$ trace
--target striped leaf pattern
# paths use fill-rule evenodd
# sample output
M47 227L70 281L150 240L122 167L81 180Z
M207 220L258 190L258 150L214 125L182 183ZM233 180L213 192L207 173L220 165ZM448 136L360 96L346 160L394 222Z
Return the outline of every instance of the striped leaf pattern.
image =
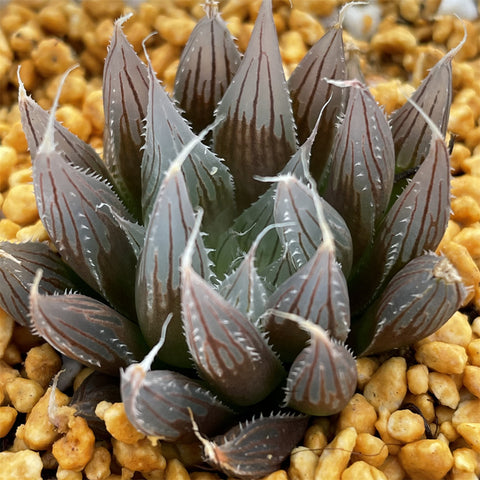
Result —
M292 175L285 175L278 178L274 210L274 219L276 224L286 224L290 223L293 225L276 227L282 243L289 252L294 263L294 268L298 269L308 261L316 251L322 240L322 234L315 207L314 196L317 196L323 207L326 219L335 241L335 249L337 258L346 276L350 271L352 260L352 238L345 222L335 209L324 200L313 190Z
M125 408L128 418L137 430L149 436L156 437L169 442L193 442L195 438L188 409L192 412L201 431L208 435L213 435L217 433L232 419L232 411L221 403L211 392L202 387L200 383L179 373L167 370L161 370L145 371L141 364L132 364L121 375L121 389Z
M60 257L45 244L36 242L20 243L0 242L0 306L21 325L30 325L29 310L29 300L30 288L36 272L40 267L44 272L38 287L39 292L46 295L63 293L67 290L77 289L78 285L78 277L62 262Z
M206 16L199 21L192 32L183 50L179 63L175 80L174 96L192 126L193 131L197 133L207 127L213 120L215 108L225 92L240 64L241 56L225 23L218 12L218 7L213 1L206 5Z
M234 210L234 201L233 180L227 168L221 160L204 145L200 143L200 138L195 135L185 120L180 114L162 86L157 79L150 63L148 69L149 88L147 113L145 127L145 141L142 164L142 204L144 221L147 223L163 179L170 165L190 142L198 140L183 163L182 168L191 201L194 207L201 206L205 211L204 229L215 238L218 228L223 233L225 224L229 224ZM203 132L199 135L203 138L207 132Z
M355 359L346 346L330 338L326 332L319 326L309 321L299 320L300 324L310 334L310 344L301 351L291 366L287 380L285 404L301 412L311 415L331 415L339 412L353 395L357 385L357 375Z
M135 293L137 312L140 326L145 337L151 347L158 341L163 325L169 314L173 312L173 319L167 334L165 345L159 355L163 360L176 365L187 366L191 365L182 331L182 323L180 311L181 286L180 269L180 260L195 223L195 218L182 171L179 165L173 164L165 176L153 209L146 232L145 241L136 271L136 284ZM201 238L197 238L193 258L193 267L203 277L209 278L210 274L207 253Z
M55 119L54 124L54 141L57 146L57 150L71 163L81 169L85 169L91 173L99 175L107 181L111 180L109 172L104 163L93 147L82 140L72 133ZM44 138L46 127L48 123L49 114L34 101L26 92L23 84L20 80L19 95L19 105L22 121L22 127L27 139L28 145L32 159L35 159L37 151L41 144Z
M318 181L325 172L328 163L328 159L335 135L335 129L331 127L337 123L337 119L342 111L344 102L342 89L327 80L346 80L346 68L342 33L342 29L335 26L316 42L301 61L293 72L288 81L294 117L297 127L297 132L300 142L305 141L314 127L320 112L323 110L318 128L318 132L312 150L311 172Z
M384 114L367 88L361 82L354 80L341 84L349 91L348 100L342 122L338 128L333 147L328 183L324 197L340 214L346 222L351 233L353 242L354 263L372 242L376 225L388 206L393 185L394 177L395 153L390 127Z
M412 260L394 276L377 302L367 314L375 315L375 333L369 345L362 351L362 355L370 355L377 352L412 344L433 333L449 319L461 305L466 295L466 291L458 274L447 259L430 252Z
M78 294L58 295L40 295L35 285L30 295L30 309L33 331L47 340L52 346L65 355L85 365L99 370L110 375L119 375L119 369L127 366L142 359L146 352L146 346L138 326L114 310L103 303L90 297Z
M56 150L50 150L52 142L45 142L46 147L37 153L33 168L33 182L35 190L39 215L63 260L88 284L102 295L113 305L130 318L135 318L134 299L134 278L124 273L134 271L137 259L131 243L110 211L115 211L118 217L132 218L111 188L101 179L77 168L70 163ZM110 206L104 209L103 205Z
M301 440L308 426L308 417L304 416L281 413L268 416L260 416L230 429L224 436L215 438L211 441L203 440L205 460L214 467L219 468L230 476L237 478L253 479L262 477L279 468L294 446Z
M104 159L112 176L115 186L124 202L128 205L137 218L141 218L141 169L143 137L143 123L147 109L148 79L146 66L136 54L122 30L122 24L130 18L126 16L119 19L114 23L114 30L105 63L103 77L104 93L103 98L105 118L104 141Z
M397 172L405 171L421 164L428 154L432 137L431 129L416 107L407 101L405 104L391 115L391 126L395 147ZM412 100L423 110L445 136L447 128L452 98L452 61L454 57L463 46L466 40L466 32L465 37L456 47L451 50L433 67L412 96Z
M225 120L214 130L214 151L224 158L235 180L237 202L243 209L257 199L266 189L264 184L252 180L256 176L266 176L278 173L287 163L290 157L296 150L296 140L294 123L287 86L284 75L272 13L272 0L264 0L260 8L246 53L233 79L223 97L217 109L217 116L225 116Z

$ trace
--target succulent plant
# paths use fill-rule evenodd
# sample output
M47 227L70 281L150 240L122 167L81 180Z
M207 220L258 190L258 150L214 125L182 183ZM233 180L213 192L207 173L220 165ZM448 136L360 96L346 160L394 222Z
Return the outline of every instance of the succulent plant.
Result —
M28 326L64 355L111 376L120 375L122 400L131 423L143 433L167 441L202 441L205 461L231 475L243 478L260 477L278 468L306 431L309 416L337 414L347 403L356 389L355 357L406 346L437 330L460 306L466 294L458 275L447 259L433 253L444 234L449 215L449 153L444 140L451 99L451 61L458 48L451 51L435 66L409 102L388 119L361 79L347 78L341 23L331 27L306 55L287 82L284 77L270 0L264 0L243 59L212 0L205 3L206 15L195 28L180 60L172 101L156 77L145 51L146 63L141 61L122 32L123 17L116 22L104 69L105 128L103 158L54 119L55 107L48 114L20 87L19 104L33 162L33 179L39 214L55 248L39 243L1 244L0 304L21 324Z

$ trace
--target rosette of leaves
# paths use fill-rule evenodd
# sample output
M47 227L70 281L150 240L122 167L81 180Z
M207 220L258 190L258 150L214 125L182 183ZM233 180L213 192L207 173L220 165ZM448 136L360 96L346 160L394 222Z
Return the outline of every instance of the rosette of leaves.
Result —
M306 431L309 416L337 414L356 391L355 355L370 354L409 345L438 329L459 307L466 295L459 276L446 259L434 253L449 219L449 153L444 140L451 99L451 50L432 70L409 102L388 120L361 79L347 78L341 25L334 25L310 50L287 81L284 76L270 0L263 1L247 50L242 58L213 1L206 4L206 16L197 24L181 57L172 101L156 77L149 60L142 62L121 31L126 18L117 20L105 64L103 89L105 120L103 157L54 120L55 105L49 115L20 87L19 105L33 161L33 180L39 213L55 249L40 243L1 244L1 305L21 324L28 326L66 356L111 376L121 375L121 394L129 420L143 433L167 441L201 441L206 462L235 477L257 478L278 468Z

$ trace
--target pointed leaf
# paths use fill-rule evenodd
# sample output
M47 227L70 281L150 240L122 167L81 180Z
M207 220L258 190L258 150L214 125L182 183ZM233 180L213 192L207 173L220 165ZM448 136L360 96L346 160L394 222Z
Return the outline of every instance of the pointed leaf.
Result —
M99 175L106 180L110 181L110 175L103 161L93 148L75 135L57 121L55 119L54 124L54 140L58 150L64 157L68 161L79 168L87 170L92 173ZM19 93L19 107L21 115L22 127L25 133L32 159L35 160L37 151L44 137L46 128L48 122L49 114L29 96L26 93L23 83L20 82Z
M411 181L397 199L380 225L366 267L352 280L350 289L353 311L359 311L368 299L373 300L378 294L383 284L412 259L421 255L424 251L435 250L443 236L448 222L450 211L450 167L448 150L440 134L436 134L432 141L429 153Z
M214 2L210 2L204 6L207 15L199 21L193 30L183 50L177 70L175 81L174 96L185 113L186 118L191 122L193 131L197 133L213 122L214 111L236 72L241 59L240 54L226 25L218 12L218 5Z
M312 415L331 415L339 412L343 409L354 394L357 384L357 373L355 359L347 348L337 341L330 339L327 333L319 326L307 321L301 321L301 325L310 335L310 343L297 357L291 367L287 380L285 404L301 412Z
M428 154L432 137L431 129L426 121L412 103L407 102L391 115L391 126L395 146L397 171L405 171L420 165ZM466 36L462 41L445 55L431 70L414 93L411 98L432 120L445 137L452 100L452 60L464 44Z
M29 325L29 298L31 286L38 268L42 268L44 273L38 287L40 293L45 294L62 293L66 290L79 288L75 280L79 280L69 268L62 261L60 257L49 248L46 244L35 242L20 243L0 242L0 306L21 325Z
M326 34L314 44L292 73L288 82L299 141L303 142L311 132L323 107L325 106L318 129L318 133L312 149L311 173L314 177L319 180L327 165L329 155L335 135L335 125L343 107L343 90L328 80L346 80L346 69L341 27L334 26Z
M224 163L204 145L199 142L208 132L202 132L200 138L195 135L185 120L180 114L162 86L158 81L152 67L149 62L148 74L149 84L148 105L145 130L145 145L142 166L142 204L144 221L147 222L164 176L170 165L177 157L185 146L191 142L196 141L183 164L182 168L191 201L194 207L201 206L205 212L204 228L214 236L217 229L222 233L226 225L229 225L233 211L234 199L233 182L230 174Z
M195 223L195 218L182 171L179 167L173 165L166 174L152 212L145 236L145 241L136 272L136 287L135 292L137 312L141 329L150 346L158 341L163 325L169 314L173 313L173 320L168 332L164 347L159 354L161 359L168 363L183 366L191 365L182 328L180 305L181 292L180 259ZM204 277L210 277L209 260L202 239L198 238L195 244L194 256L192 260L194 268Z
M38 152L33 167L33 180L39 215L47 231L63 259L83 280L100 293L110 302L131 318L135 318L133 292L134 280L130 274L135 269L136 255L129 239L120 227L110 211L115 211L120 217L131 218L128 212L108 184L101 179L77 168L65 161L64 157L54 148L50 140L46 138ZM110 207L105 209L100 207L106 204Z
M258 247L273 226L264 229L259 235L237 269L224 279L219 288L219 293L238 310L245 315L251 321L255 323L259 317L265 310L265 305L267 297L267 293L266 288L262 279L259 275L255 263L255 258Z
M343 120L338 128L333 147L327 186L324 197L344 218L352 235L354 251L354 261L359 259L363 252L372 242L376 225L388 206L394 180L395 162L394 146L390 128L384 114L365 85L356 80L338 84L348 88L349 94Z
M280 285L268 300L268 307L278 311L292 313L309 320L327 330L332 337L338 340L345 341L349 331L350 319L349 299L346 281L340 267L336 261L334 248L330 241L323 241L309 261ZM287 319L271 314L262 322L268 335L269 341L284 361L292 361L304 346L308 337L302 329Z
M137 55L122 30L122 25L129 17L123 17L114 22L114 31L105 62L103 78L103 96L105 117L104 144L104 158L113 179L114 184L123 199L137 218L141 218L141 176L140 171L142 156L141 147L143 143L143 121L147 112L148 79L146 66Z
M214 150L224 158L236 181L237 202L243 209L253 202L266 189L264 185L252 180L255 175L266 176L278 173L286 164L296 149L295 127L289 97L278 46L278 41L272 14L272 0L264 0L260 8L246 53L234 78L217 108L217 116L225 116L225 120L214 130Z
M59 351L65 355L75 359L85 365L110 375L119 375L119 369L141 359L145 354L146 348L139 327L108 306L92 298L77 294L59 295L39 295L35 286L32 291L30 299L30 312L34 331L40 335Z
M308 417L281 413L265 417L261 416L232 428L222 437L218 437L211 441L202 439L205 460L211 465L220 469L229 476L241 479L257 479L265 476L280 468L282 463L302 438L308 426Z
M282 242L289 251L294 262L294 266L297 270L308 261L316 251L322 240L322 234L318 220L314 201L314 197L319 195L292 175L280 176L277 186L274 215L275 223L281 224L292 222L292 226L276 228L282 241ZM326 219L334 237L337 260L341 264L343 272L348 275L352 262L352 239L347 226L342 218L334 208L329 205L326 201L319 197L324 210Z
M233 415L231 410L216 399L214 395L203 387L197 382L179 373L165 370L144 371L138 363L128 367L121 375L121 384L122 396L128 418L135 428L146 435L159 438L171 442L192 442L195 438L188 410L190 408L203 432L210 435L218 432L230 421Z
M363 356L412 344L433 333L441 327L455 312L461 305L467 294L458 273L448 260L433 253L428 253L412 260L392 278L376 304L370 308L359 322L364 324L369 322L373 325L360 326L360 336L358 345ZM374 324L374 338L369 337L363 329L367 328L371 329Z
M184 331L190 353L200 374L220 396L237 405L251 405L262 400L276 387L283 377L283 369L279 360L267 344L265 339L245 315L235 308L194 271L191 265L191 258L198 229L198 219L196 229L193 231L182 259L182 307ZM256 382L251 382L253 376Z

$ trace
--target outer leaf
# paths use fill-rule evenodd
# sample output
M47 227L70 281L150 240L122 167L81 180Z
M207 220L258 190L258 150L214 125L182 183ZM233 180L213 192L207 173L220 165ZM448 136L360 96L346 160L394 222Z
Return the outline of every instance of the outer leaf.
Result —
M182 329L180 306L181 291L180 276L180 259L195 223L195 218L182 171L178 165L174 163L165 176L147 227L144 247L140 257L136 275L136 287L135 292L137 312L141 329L150 346L154 345L160 337L161 329L169 314L173 312L173 320L167 334L165 345L159 354L162 359L168 363L184 366L191 365ZM202 240L198 238L195 243L195 249L193 261L194 268L204 277L210 277L209 262Z
M73 294L65 295L39 295L36 286L31 291L30 304L30 312L34 331L40 335L59 351L83 364L110 375L119 375L119 369L143 358L146 348L139 329L136 325L105 304L86 296Z
M225 23L221 18L215 2L209 2L204 7L207 15L199 21L192 32L182 52L175 79L174 96L185 113L186 118L191 122L193 130L198 133L212 123L214 111L231 81L239 65L241 58L232 36Z
M54 142L57 146L57 149L65 159L78 167L99 175L106 180L110 180L110 175L103 161L93 148L75 135L57 121L55 119L54 124ZM25 133L32 159L36 157L37 151L44 137L48 121L49 114L34 101L31 97L27 95L23 84L20 79L19 84L19 107L21 115L22 127Z
M412 344L433 333L441 327L455 312L461 305L466 295L466 291L458 274L447 258L437 256L433 253L428 253L412 260L394 276L377 302L360 321L365 326L359 325L358 347L366 346L361 351L363 356ZM364 330L373 326L375 324L373 337L369 343L368 336Z
M265 189L265 185L252 181L254 175L266 176L278 173L285 165L296 149L295 127L289 97L278 46L278 41L272 14L272 0L264 0L259 11L246 53L235 76L220 103L217 112L217 116L225 116L225 120L214 131L214 150L226 160L236 182L237 200L241 208L250 205Z
M304 321L300 324L310 333L310 344L297 357L291 367L287 380L285 404L299 411L313 415L329 415L340 412L346 405L354 393L357 385L357 373L355 360L351 353L344 345L331 340L322 328L308 321Z
M343 90L328 80L346 80L346 69L341 27L334 26L318 42L314 44L293 72L288 82L292 101L292 106L297 128L298 137L301 142L305 140L313 129L319 115L323 108L317 136L312 149L311 171L314 177L319 180L327 165L328 159L335 135L335 125L343 107Z
M397 171L404 171L415 167L421 164L428 154L432 137L431 130L423 117L411 102L406 102L403 106L392 114L391 119L392 132L395 146ZM447 128L452 98L452 60L465 43L466 35L456 48L451 50L433 67L412 96L412 100L428 115L444 136Z
M215 434L232 419L232 411L217 400L213 394L204 388L197 382L179 373L165 370L144 371L139 364L129 366L121 376L121 384L122 396L128 418L135 428L145 434L171 442L175 441L192 442L195 438L188 410L191 409L202 431L208 434Z
M422 255L424 251L435 250L444 234L450 214L450 167L448 150L442 138L437 134L433 139L428 155L413 178L396 201L379 227L367 266L353 281L351 290L354 311L358 311L368 299L373 300L385 283L390 278L413 258Z
M142 157L141 147L143 143L143 122L147 109L148 79L146 67L136 54L123 32L121 26L129 17L122 17L114 23L114 31L105 62L103 80L103 96L105 117L104 144L104 158L113 179L114 183L122 198L136 216L140 219L141 191L141 176L140 169Z
M130 218L129 214L114 192L103 180L82 171L65 161L64 157L54 148L48 133L33 163L33 180L39 215L46 229L63 259L80 277L128 316L135 319L133 294L134 280L130 273L134 270L136 262L135 251L129 239L110 212L114 210L119 217ZM105 209L100 207L106 204L110 207Z
M267 344L264 338L243 313L237 310L192 269L190 261L197 232L193 231L182 259L182 306L184 331L190 353L200 374L219 395L237 405L251 405L262 400L276 387L283 377L283 369L279 360ZM252 383L252 376L256 378Z
M276 228L283 243L290 253L295 268L298 269L308 261L316 251L322 240L322 234L317 215L314 201L314 197L319 195L295 177L290 175L280 176L277 188L277 193L275 201L274 218L276 224L292 223L292 226L285 226ZM337 211L324 200L318 197L323 207L326 219L335 240L335 248L338 260L345 274L348 275L352 262L352 239L347 226Z
M0 242L0 305L5 310L21 325L29 325L29 300L30 288L38 268L42 268L44 273L38 287L40 293L45 294L62 293L66 290L78 288L76 276L46 244L35 242L22 243Z
M147 222L164 176L170 165L177 157L185 146L196 140L182 166L190 198L194 207L202 206L207 214L204 223L206 231L216 237L215 233L219 231L223 233L225 226L230 224L230 219L233 213L233 182L231 176L223 162L204 145L199 142L206 135L207 131L202 132L199 138L194 134L185 120L180 114L162 86L158 81L150 63L148 72L149 84L148 105L145 132L145 145L142 166L142 182L143 194L142 201L144 221Z
M282 463L304 435L308 425L308 416L295 416L288 414L272 414L271 416L254 418L250 421L232 428L224 437L218 437L211 441L202 439L205 460L214 467L220 469L228 475L239 479L251 479L263 477L280 468Z
M348 82L342 82L342 86L349 86L349 96L343 120L337 131L333 148L327 188L324 197L344 218L352 235L354 250L354 259L358 259L372 241L376 225L388 206L394 180L395 162L395 154L391 131L384 114L365 85L356 80Z

